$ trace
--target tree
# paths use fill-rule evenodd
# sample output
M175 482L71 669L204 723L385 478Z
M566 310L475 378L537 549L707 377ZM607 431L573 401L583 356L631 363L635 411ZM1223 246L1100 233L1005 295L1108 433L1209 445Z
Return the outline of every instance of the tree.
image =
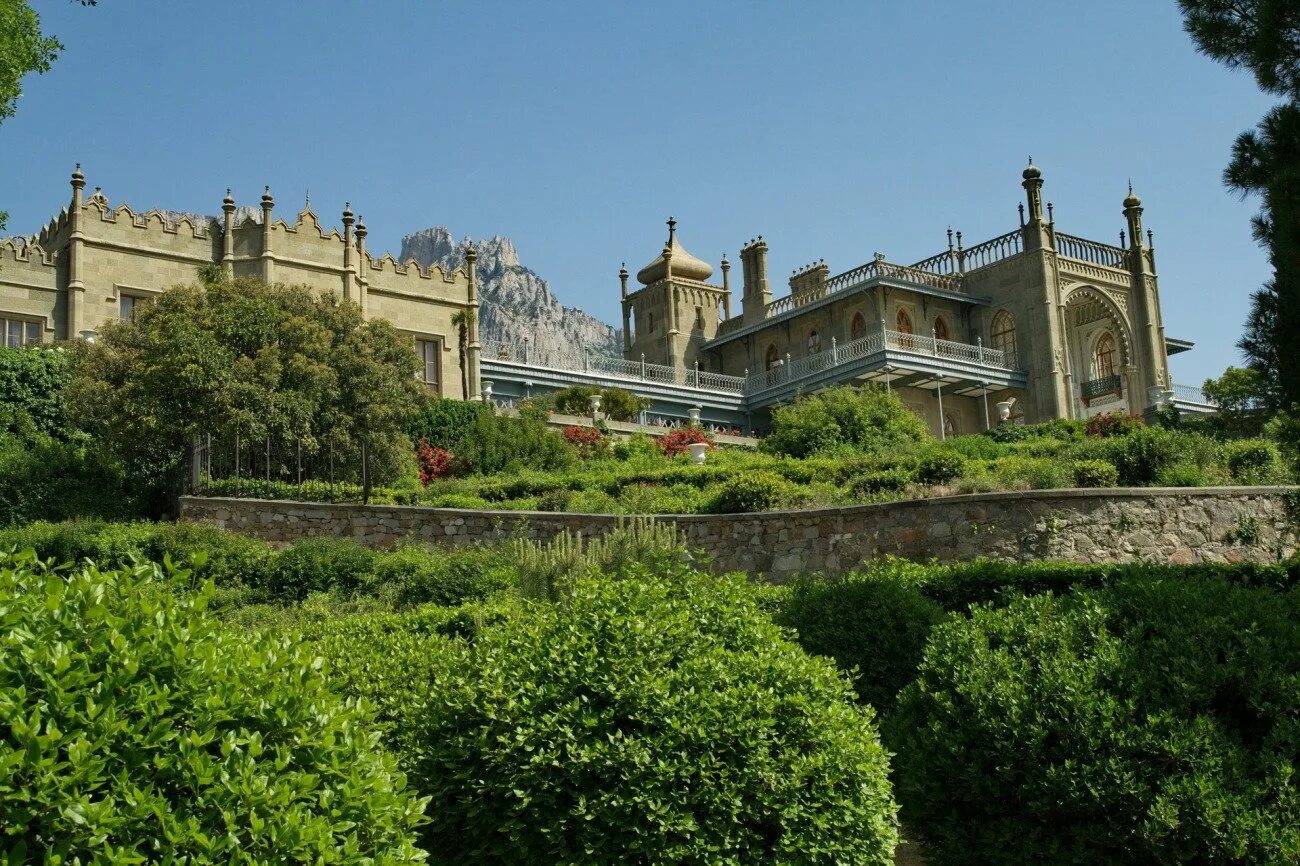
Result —
M410 443L402 431L418 399L417 360L410 341L384 320L365 321L356 305L329 295L319 297L306 288L219 277L216 281L168 290L144 309L136 319L105 325L94 342L76 345L75 376L68 393L70 410L116 450L133 471L179 480L180 460L193 437L208 433L220 441L264 441L311 456L325 451L352 459L342 465L349 476L373 483L393 477L411 457ZM364 447L367 460L357 465Z
M1269 402L1265 390L1268 384L1266 376L1251 367L1244 368L1228 367L1219 379L1207 379L1202 387L1206 397L1218 407L1218 420L1225 432L1246 433L1257 433L1262 421L1259 409Z
M1269 381L1264 393L1280 408L1300 403L1300 356L1285 350L1300 324L1300 5L1291 0L1178 0L1185 17L1185 27L1202 53L1232 68L1247 68L1265 91L1284 97L1285 101L1270 111L1253 131L1242 133L1234 144L1232 160L1224 175L1226 185L1236 193L1261 196L1263 208L1254 220L1255 238L1268 249L1275 277L1254 294L1246 332L1239 344L1252 368Z
M462 397L466 400L470 400L469 387L469 374L467 361L468 339L468 333L474 322L474 311L467 309L463 309L452 315L451 323L458 328L458 354L461 373Z

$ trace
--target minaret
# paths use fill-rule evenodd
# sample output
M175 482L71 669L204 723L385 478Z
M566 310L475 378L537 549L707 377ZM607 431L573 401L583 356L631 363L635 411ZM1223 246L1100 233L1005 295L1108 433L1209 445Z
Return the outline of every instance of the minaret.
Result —
M480 379L479 306L477 291L476 265L477 253L472 241L467 241L466 255L466 268L468 280L468 293L467 312L469 313L467 358L469 387L472 395L469 399L482 400Z
M71 176L72 196L70 219L71 230L68 251L68 271L66 338L73 339L81 334L83 325L85 288L81 278L82 255L84 247L84 236L82 211L85 180L78 162Z
M1025 335L1020 346L1021 358L1030 358L1030 381L1026 392L1032 397L1035 420L1073 417L1074 401L1070 391L1074 388L1067 350L1065 306L1057 269L1051 223L1044 219L1042 191L1043 183L1042 173L1031 161L1022 174L1022 185L1026 193L1027 220L1022 232L1026 264L1022 271L1026 281L1020 302L1012 305L1019 332ZM1042 335L1043 343L1025 345L1033 335Z
M275 277L275 269L274 254L272 248L272 217L274 202L268 186L264 187L264 193L261 198L262 222L261 277L265 283L269 284L273 282Z
M1157 282L1152 262L1143 241L1142 207L1140 198L1134 193L1130 182L1128 194L1123 203L1129 238L1127 257L1131 278L1131 290L1135 304L1133 328L1135 340L1139 345L1137 362L1141 365L1138 377L1142 388L1142 407L1148 407L1154 403L1152 390L1164 391L1168 385L1167 352L1159 305Z
M236 205L232 195L232 190L228 187L222 204L223 216L222 264L223 271L227 278L234 278L234 217Z
M354 256L354 215L350 208L350 202L345 202L345 206L341 216L344 227L344 245L343 256L344 262L343 285L343 294L344 298L355 303L359 302L356 286L356 264Z
M368 313L368 288L367 265L368 261L365 249L365 240L368 233L363 217L359 216L355 231L356 245L356 258L358 271L356 280L358 300L364 318Z
M624 357L631 360L632 340L630 325L630 315L631 309L628 297L628 282L629 274L626 268L626 263L622 262L619 273L621 297L622 317L623 345Z
M724 252L720 265L722 274L723 288L724 292L723 299L723 316L724 320L731 318L731 291L729 279L729 272L732 267Z

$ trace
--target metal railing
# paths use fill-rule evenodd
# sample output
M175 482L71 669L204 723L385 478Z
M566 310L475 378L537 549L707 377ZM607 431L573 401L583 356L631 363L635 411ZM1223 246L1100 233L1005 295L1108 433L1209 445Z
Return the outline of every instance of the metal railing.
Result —
M1121 378L1118 374L1089 380L1081 383L1081 395L1084 400L1090 399L1105 395L1122 393Z
M873 333L841 345L832 337L830 348L795 360L789 356L769 369L749 376L745 381L745 394L756 393L790 383L796 383L820 372L849 364L868 356L890 350L949 360L961 361L1011 371L1018 369L1015 353L983 347L981 343L969 344L889 330L878 330Z
M577 352L537 351L526 344L517 344L498 341L483 341L481 357L484 361L501 361L563 371L606 374L664 384L688 386L731 393L742 393L744 378L692 369L679 370L674 367L638 361L633 361L587 351Z
M1057 232L1054 235L1056 252L1060 255L1098 265L1121 269L1125 269L1127 258L1126 251L1121 248Z
M1174 394L1176 400L1204 405L1215 405L1213 401L1206 395L1202 388L1194 386L1184 385L1180 385L1175 383L1172 387Z

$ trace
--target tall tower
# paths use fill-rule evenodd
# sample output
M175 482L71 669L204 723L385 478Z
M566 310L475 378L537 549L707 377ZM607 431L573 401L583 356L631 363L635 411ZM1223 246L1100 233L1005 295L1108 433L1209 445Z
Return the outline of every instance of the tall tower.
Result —
M676 367L679 372L692 368L700 358L699 345L716 335L723 308L727 303L726 289L705 282L714 274L712 266L688 253L677 239L675 218L668 219L669 235L660 255L637 273L636 278L643 287L627 294L626 271L620 271L620 288L625 315L625 356L630 360L640 360L643 354L646 362ZM627 338L629 318L634 320L631 339Z
M1138 358L1139 374L1145 406L1152 405L1169 385L1167 351L1159 304L1158 289L1153 256L1143 242L1142 208L1140 198L1135 195L1130 184L1129 191L1123 203L1129 238L1129 245L1126 258L1131 276L1131 295L1134 301L1133 328Z

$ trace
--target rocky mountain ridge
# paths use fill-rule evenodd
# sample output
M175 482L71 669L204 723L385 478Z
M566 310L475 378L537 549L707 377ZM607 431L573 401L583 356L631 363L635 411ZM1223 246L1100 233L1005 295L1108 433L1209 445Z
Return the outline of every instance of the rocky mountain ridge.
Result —
M562 305L543 278L520 264L515 246L508 237L494 236L476 242L480 306L480 340L519 343L528 338L530 350L542 354L554 352L572 353L584 348L594 354L621 356L622 336L620 330L606 324L577 308ZM403 261L413 258L424 267L437 263L445 271L463 267L469 237L457 241L445 226L436 226L403 237L399 259Z

